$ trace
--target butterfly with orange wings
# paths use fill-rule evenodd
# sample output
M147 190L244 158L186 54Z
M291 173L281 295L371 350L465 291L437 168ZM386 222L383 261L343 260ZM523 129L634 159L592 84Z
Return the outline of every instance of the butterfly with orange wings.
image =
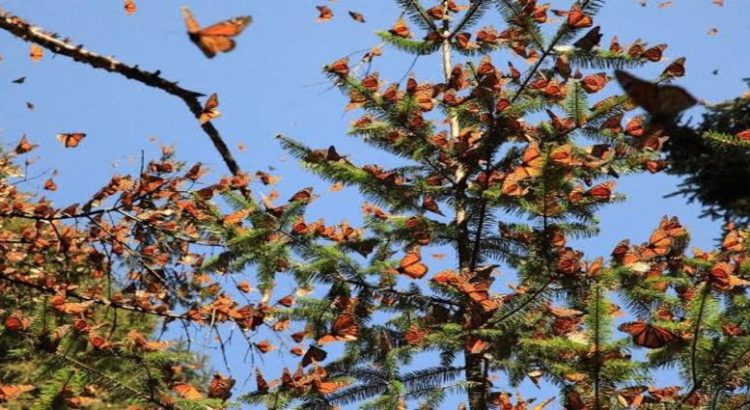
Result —
M182 13L188 32L190 40L198 46L207 58L213 58L218 52L228 52L234 49L236 44L233 38L239 35L245 28L251 24L252 20L252 16L242 16L222 21L207 27L201 28L189 9L185 6L182 6Z
M65 148L76 148L79 144L86 136L86 134L81 132L77 132L73 133L65 133L57 134L56 138L60 143L64 145Z
M627 95L636 104L648 112L652 117L652 122L668 122L675 118L683 111L690 108L698 103L698 100L681 87L673 85L662 85L640 79L622 70L616 70L615 75L618 81Z
M629 334L633 337L633 341L636 345L648 348L660 348L680 338L674 333L666 329L644 322L637 321L639 322L632 322L624 323L618 327L619 330Z
M322 345L340 341L345 342L355 341L359 338L360 328L353 315L349 313L342 313L335 318L332 325L332 329L331 333L325 334L318 340L318 344Z

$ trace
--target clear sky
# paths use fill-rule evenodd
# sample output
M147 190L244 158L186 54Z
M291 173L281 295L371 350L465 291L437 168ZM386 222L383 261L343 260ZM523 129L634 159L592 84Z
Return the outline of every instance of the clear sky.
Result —
M120 1L48 0L1 0L0 7L98 52L150 70L160 69L164 77L178 81L186 87L206 93L219 92L223 116L214 122L232 149L244 169L253 171L273 165L284 178L279 188L284 193L312 184L323 196L312 208L313 215L326 216L329 223L344 218L357 222L361 205L355 192L326 193L328 185L300 169L293 160L287 160L273 136L282 132L317 148L333 144L360 164L387 161L385 156L344 135L355 114L343 112L348 98L329 86L320 68L341 56L379 44L373 31L389 27L400 13L391 1L339 0L335 2L290 0L259 1L245 0L186 1L203 26L236 15L252 14L254 22L239 39L236 50L209 60L187 39L179 8L183 3L170 0L137 0L138 12L126 17ZM28 170L29 178L57 168L59 191L46 194L59 204L83 201L107 181L113 172L136 172L141 149L149 158L158 155L158 144L175 144L180 158L207 163L217 172L226 172L222 162L182 102L161 92L47 52L43 60L34 64L28 57L28 45L0 31L0 143L11 148L23 134L42 146L32 154L41 158ZM653 44L668 42L667 60L686 55L688 76L678 81L698 97L712 103L736 96L746 90L742 77L750 77L750 60L746 42L750 35L750 0L726 0L723 8L707 0L674 0L671 7L659 9L653 0L644 8L635 0L610 0L595 21L602 26L605 46L615 33L625 45L640 37ZM700 211L697 204L686 205L683 198L661 198L676 189L677 179L661 175L620 179L619 190L630 197L626 203L609 206L601 213L602 235L581 244L588 256L607 255L620 239L645 240L663 214L677 215L691 231L695 246L710 247L719 233L719 223L697 218ZM413 60L396 50L387 48L373 67L386 79L396 81L406 73ZM89 135L77 150L65 150L53 138L58 132L84 131ZM413 71L437 80L439 61L436 56L420 58ZM332 22L316 23L316 4L327 4L336 13ZM345 12L356 9L366 15L367 24L354 23ZM655 77L664 64L637 71L637 75ZM29 189L40 188L46 176L21 185ZM241 380L250 369L249 365L234 368ZM571 1L553 1L553 5L564 9ZM28 77L23 85L10 83L20 76ZM716 36L706 34L711 26L718 29ZM27 100L37 107L32 112L26 108ZM245 153L236 150L239 143L247 146ZM492 11L488 22L500 22ZM700 112L690 111L696 121ZM267 357L266 366L276 359Z

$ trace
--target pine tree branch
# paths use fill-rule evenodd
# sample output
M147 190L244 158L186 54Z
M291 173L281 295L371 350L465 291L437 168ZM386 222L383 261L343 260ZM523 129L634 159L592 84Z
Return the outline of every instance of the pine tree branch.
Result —
M417 300L429 304L455 307L459 306L451 300L442 298L436 296L424 295L402 292L395 289L379 287L366 282L365 280L358 278L353 279L349 278L339 278L344 282L350 285L357 286L377 293L388 294L398 297ZM294 243L313 253L319 254L316 250L307 243L294 235L283 230L276 231L285 236ZM336 261L343 264L351 271L358 271L358 268L346 260Z
M600 287L598 283L594 284L595 292L595 322L594 337L595 335L594 344L595 353L594 374L594 410L600 410L600 376L601 368L600 325Z
M186 318L186 316L167 312L160 312L147 310L136 306L128 305L108 299L101 299L84 295L68 290L66 295L80 301L85 302L90 301L100 305L117 309L130 311L157 316L164 318L176 320ZM11 276L3 272L0 272L0 280L3 281L35 290L48 295L56 295L59 290L31 282L23 278Z
M494 327L502 323L517 313L522 310L529 304L535 300L551 285L554 280L553 278L549 278L543 285L538 288L531 294L527 297L525 301L518 306L497 319L495 320L489 321L482 327L489 328Z
M430 17L428 16L426 11L419 2L419 0L397 0L402 6L408 9L412 9L412 14L416 14L424 21L425 27L430 29L434 31L438 31L437 27Z
M21 18L13 15L0 8L0 28L25 41L30 41L55 53L69 57L78 62L113 73L117 73L127 78L141 83L149 87L159 89L182 100L197 119L204 109L197 98L204 94L178 86L177 82L168 81L160 75L160 71L150 72L141 69L136 65L128 65L112 58L100 55L86 49L81 45L74 45L68 39L60 40L56 34L47 32L39 27L31 25ZM237 175L241 173L241 169L237 163L219 132L210 121L200 126L211 141L232 174Z
M517 100L529 84L531 80L536 74L541 65L544 61L553 51L558 42L561 41L570 30L566 20L563 20L563 22L555 35L547 47L527 75L519 88L510 100L511 104ZM581 4L581 8L585 8L591 2L588 0L584 0Z
M681 403L684 403L688 398L702 387L703 380L698 379L696 359L697 351L697 347L700 331L702 319L704 313L706 301L711 289L710 284L706 283L701 295L701 299L699 307L698 315L695 326L692 343L691 342L690 358L692 385L691 390L686 394L685 394Z
M481 8L489 4L489 0L474 0L468 11L464 15L463 19L454 27L449 37L450 40L457 34L461 32L465 26L469 24L477 17L477 13L481 10Z
M140 391L86 364L63 353L59 353L55 352L54 356L70 364L74 367L89 373L94 374L102 380L106 380L106 382L129 392L134 396L153 404L163 409L170 409L151 395ZM207 405L206 410L210 409Z

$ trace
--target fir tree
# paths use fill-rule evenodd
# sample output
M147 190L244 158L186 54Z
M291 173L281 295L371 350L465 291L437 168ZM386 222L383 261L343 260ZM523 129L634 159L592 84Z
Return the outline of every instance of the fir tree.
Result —
M470 409L522 408L526 401L515 403L491 379L510 389L528 378L558 386L558 402L567 409L678 405L692 407L709 403L739 403L747 398L736 390L747 384L745 354L745 343L745 326L718 301L731 299L744 306L744 238L715 252L683 257L688 234L675 218L664 218L646 243L634 247L624 240L614 251L609 265L601 258L586 259L566 241L596 235L596 210L623 197L614 192L616 178L624 174L664 169L661 151L668 119L637 116L622 125L623 114L637 107L624 95L592 100L610 81L609 70L660 61L666 44L650 46L640 41L623 47L614 37L609 47L599 45L602 29L592 23L605 1L577 1L560 11L532 1L474 1L464 8L449 0L430 5L409 1L396 1L404 16L378 37L398 50L417 56L431 56L443 75L439 82L422 81L413 74L404 84L382 82L368 53L356 69L346 57L326 66L325 71L350 99L349 108L362 108L366 114L355 121L349 134L403 159L403 166L387 169L375 164L357 165L357 159L330 149L314 149L281 135L282 144L313 172L329 180L355 187L373 204L364 204L366 224L359 230L306 222L300 214L280 211L278 219L288 225L287 243L302 260L289 265L299 280L329 285L325 299L304 298L288 312L290 318L307 322L305 333L317 339L317 346L344 341L345 352L325 366L325 374L339 382L312 389L301 381L310 376L283 376L277 389L263 388L245 399L275 408L297 398L306 409L358 403L364 408L406 408L407 402L416 400L421 408L437 408L450 393L464 390ZM455 250L455 268L430 273L421 248L447 244ZM677 364L685 384L675 387L653 385L652 370ZM515 271L517 284L505 289L494 284L498 263ZM650 88L684 74L684 59L677 59ZM615 302L625 300L632 320L615 331L614 318L624 312ZM502 17L505 27L476 27L496 11ZM439 362L412 370L426 351L439 356ZM654 349L645 361L634 360L629 352L633 347ZM729 226L727 237L746 238L743 232ZM551 12L560 17L556 29L547 29L554 21ZM366 75L356 75L363 63L369 65ZM717 381L721 372L733 381ZM726 322L734 331L721 330Z

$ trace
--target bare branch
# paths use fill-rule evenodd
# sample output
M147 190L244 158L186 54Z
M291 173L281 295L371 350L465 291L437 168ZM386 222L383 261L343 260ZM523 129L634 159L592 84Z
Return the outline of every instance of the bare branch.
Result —
M159 89L182 100L197 119L203 110L198 98L204 94L181 87L177 83L161 77L160 71L148 72L135 65L128 65L113 58L97 54L86 49L81 45L75 45L68 39L59 39L57 34L47 32L38 26L33 26L22 19L7 12L0 8L0 28L21 39L32 42L55 53L69 57L76 61L92 67L121 75L150 87ZM241 173L240 168L220 134L210 121L200 126L211 141L232 174L237 175Z

